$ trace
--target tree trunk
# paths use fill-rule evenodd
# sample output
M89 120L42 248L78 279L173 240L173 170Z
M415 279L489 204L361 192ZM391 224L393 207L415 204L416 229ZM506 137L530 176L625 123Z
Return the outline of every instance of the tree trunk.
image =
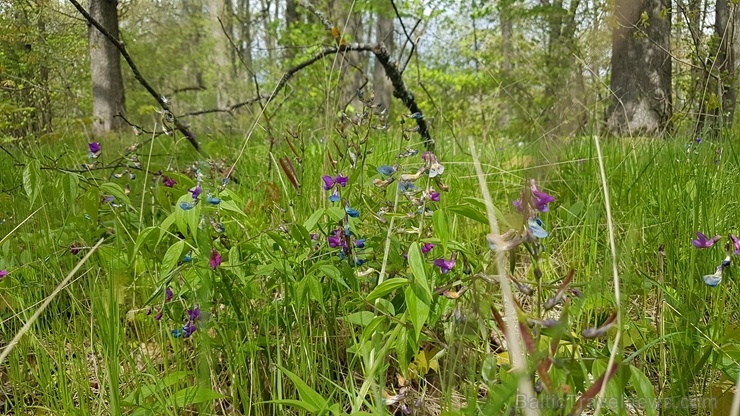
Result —
M341 71L341 80L342 86L339 106L339 110L345 110L348 105L351 105L355 110L359 110L362 104L357 97L357 90L362 87L367 79L365 73L369 61L368 57L361 54L352 53L338 55L337 66ZM331 20L338 22L338 28L342 31L341 36L348 42L363 42L363 30L362 13L354 8L355 3L339 0L334 3L334 10L336 16Z
M720 106L714 110L717 133L724 127L730 127L733 122L738 92L737 72L740 56L740 23L738 6L726 0L716 0L715 37L720 40L715 67L719 69L719 82L716 94L721 95Z
M504 81L497 96L499 98L497 126L501 129L507 129L510 124L510 120L511 116L509 106L509 97L505 91L512 77L514 57L513 49L513 35L514 31L513 24L513 19L510 6L510 2L506 1L498 2L498 11L500 24L501 38L501 58L500 72Z
M296 0L287 0L285 8L285 20L286 24L285 31L285 36L286 40L282 41L285 48L285 53L284 53L286 65L289 67L296 54L296 45L290 39L291 30L300 22L300 16L299 14Z
M672 107L672 98L671 73L672 63L670 54L671 6L670 0L617 0L615 10L616 25L612 35L612 73L610 86L614 101L607 111L607 128L610 133L617 135L652 135L659 136L671 129Z
M123 80L121 70L121 60L118 50L91 24L88 29L90 55L91 63L91 75L93 87L93 115L95 119L92 128L94 134L99 134L119 129L124 125L122 118L115 116L119 114L125 115L125 102ZM117 10L117 0L91 0L89 10L90 15L96 20L114 37L119 38L119 34Z
M376 57L373 73L373 89L376 98L376 102L380 102L388 109L390 109L392 98L392 85L386 74L384 69ZM393 18L381 12L377 13L376 32L376 43L383 43L391 56L394 50L394 22Z
M228 69L229 61L226 36L223 29L222 24L224 13L224 8L228 6L228 0L209 0L208 4L211 29L211 40L213 47L211 57L212 68L216 77L217 108L225 108L228 104L228 95L226 81L226 74Z

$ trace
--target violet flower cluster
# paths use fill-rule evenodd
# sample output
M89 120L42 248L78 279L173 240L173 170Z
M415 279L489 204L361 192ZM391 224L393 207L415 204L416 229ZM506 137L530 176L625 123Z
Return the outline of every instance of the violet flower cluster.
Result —
M725 246L725 258L717 267L714 273L702 276L702 279L707 286L714 287L718 286L722 279L723 270L730 266L732 257L740 254L740 238L733 234L730 234L729 241ZM702 249L707 249L712 247L721 240L721 236L717 235L711 238L709 238L701 232L695 232L697 238L692 240L692 245L697 248Z
M525 243L534 245L533 253L538 254L538 241L549 236L548 232L544 227L544 223L539 217L539 213L544 213L549 212L549 204L555 201L554 197L538 189L534 179L530 179L528 188L523 191L520 197L511 203L523 217L527 227L523 230L510 230L503 234L498 236L491 234L487 236L490 250L502 250L507 251Z

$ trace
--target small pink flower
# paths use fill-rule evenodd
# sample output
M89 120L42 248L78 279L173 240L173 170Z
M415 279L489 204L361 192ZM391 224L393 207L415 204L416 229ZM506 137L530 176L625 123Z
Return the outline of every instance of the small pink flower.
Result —
M220 265L222 261L221 255L214 249L213 248L210 255L209 264L213 271L214 270Z

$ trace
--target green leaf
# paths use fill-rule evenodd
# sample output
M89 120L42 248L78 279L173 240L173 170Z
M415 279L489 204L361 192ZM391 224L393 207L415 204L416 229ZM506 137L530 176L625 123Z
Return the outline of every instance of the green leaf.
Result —
M366 326L374 319L375 315L373 312L367 311L359 311L361 312L356 312L340 318L346 322L361 326Z
M153 232L159 232L159 227L148 227L141 231L141 232L138 236L135 244L133 254L137 254L142 247L142 246L147 240L147 239L151 237Z
M657 403L654 389L651 381L641 370L634 366L630 365L629 367L631 375L630 382L634 388L637 396L645 405L644 407L645 415L650 416L655 416L657 413L654 405Z
M300 397L303 402L307 403L314 408L313 413L327 407L327 401L315 390L303 381L300 377L281 366L278 367L286 374L295 385Z
M335 265L324 264L319 267L319 270L328 277L336 282L341 285L348 290L352 290L347 284L343 278L339 269Z
M311 413L315 413L321 410L304 401L287 399L281 400L275 400L263 402L264 403L269 403L281 405L285 405L295 407L306 411Z
M428 303L431 299L431 289L429 288L429 284L426 277L424 260L418 243L415 242L410 245L408 257L410 267L414 277L414 282L415 286L421 288L423 292L426 296L421 299Z
M111 195L115 198L118 203L122 203L128 205L126 206L131 206L131 201L125 193L123 189L117 184L108 182L100 185L100 189L104 194Z
M198 386L191 386L176 392L173 397L177 407L183 407L187 405L202 403L222 398L225 396L210 389Z
M379 285L368 294L366 301L371 302L388 294L394 291L399 288L403 287L409 284L409 280L404 278L392 278L385 281Z
M438 210L434 212L433 217L434 231L437 236L440 240L442 245L446 250L449 239L449 233L448 224L445 212L442 210Z
M330 218L334 221L338 221L344 218L345 214L345 212L344 208L340 207L333 207L328 209L327 208L326 212Z
M185 240L178 240L176 243L169 247L163 258L161 267L160 272L160 277L165 278L170 271L173 270L181 258L183 250L185 246Z
M220 208L225 210L228 211L239 214L242 217L248 217L244 211L244 210L237 206L236 202L232 200L222 200L222 201L219 205Z
M418 344L421 331L429 316L430 308L429 304L425 300L420 299L413 287L407 287L405 291L405 297L407 310L415 331L415 339Z
M35 201L41 191L41 187L40 162L34 158L33 160L29 161L23 172L23 186L26 193L31 202L32 207Z
M305 229L309 231L313 230L313 229L324 214L325 213L324 209L318 209L305 221L303 225Z
M464 205L460 204L462 205L457 205L448 207L449 210L455 213L463 216L478 222L488 225L488 220L485 214L470 205Z

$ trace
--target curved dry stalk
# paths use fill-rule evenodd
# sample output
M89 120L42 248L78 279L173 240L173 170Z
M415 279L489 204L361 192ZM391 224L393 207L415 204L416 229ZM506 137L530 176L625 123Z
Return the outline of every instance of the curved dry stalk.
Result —
M612 369L615 363L617 351L621 339L622 329L622 321L621 300L620 283L617 265L617 257L613 223L610 205L610 201L608 187L600 144L598 136L594 136L594 140L598 159L604 196L604 201L606 209L610 248L612 259L612 265L615 301L616 305L616 319L617 333L612 346L607 368L607 370ZM607 384L610 378L605 376L600 388L594 416L599 416Z
M31 327L54 298L63 290L64 290L72 278L81 267L99 247L105 239L101 238L91 249L78 263L73 269L44 301L3 350L0 354L0 366L3 363L9 354L19 342L25 333L29 331Z
M505 253L500 250L495 252L496 262L500 286L503 295L504 311L504 319L507 323L505 335L510 354L513 370L517 373L521 403L534 403L530 400L536 400L534 389L527 376L528 372L527 361L518 319L515 300L507 274L505 260ZM496 236L500 235L498 224L495 214L494 207L479 160L472 136L469 137L469 145L486 208L491 233ZM539 414L537 407L524 405L522 409L526 416L535 416Z

